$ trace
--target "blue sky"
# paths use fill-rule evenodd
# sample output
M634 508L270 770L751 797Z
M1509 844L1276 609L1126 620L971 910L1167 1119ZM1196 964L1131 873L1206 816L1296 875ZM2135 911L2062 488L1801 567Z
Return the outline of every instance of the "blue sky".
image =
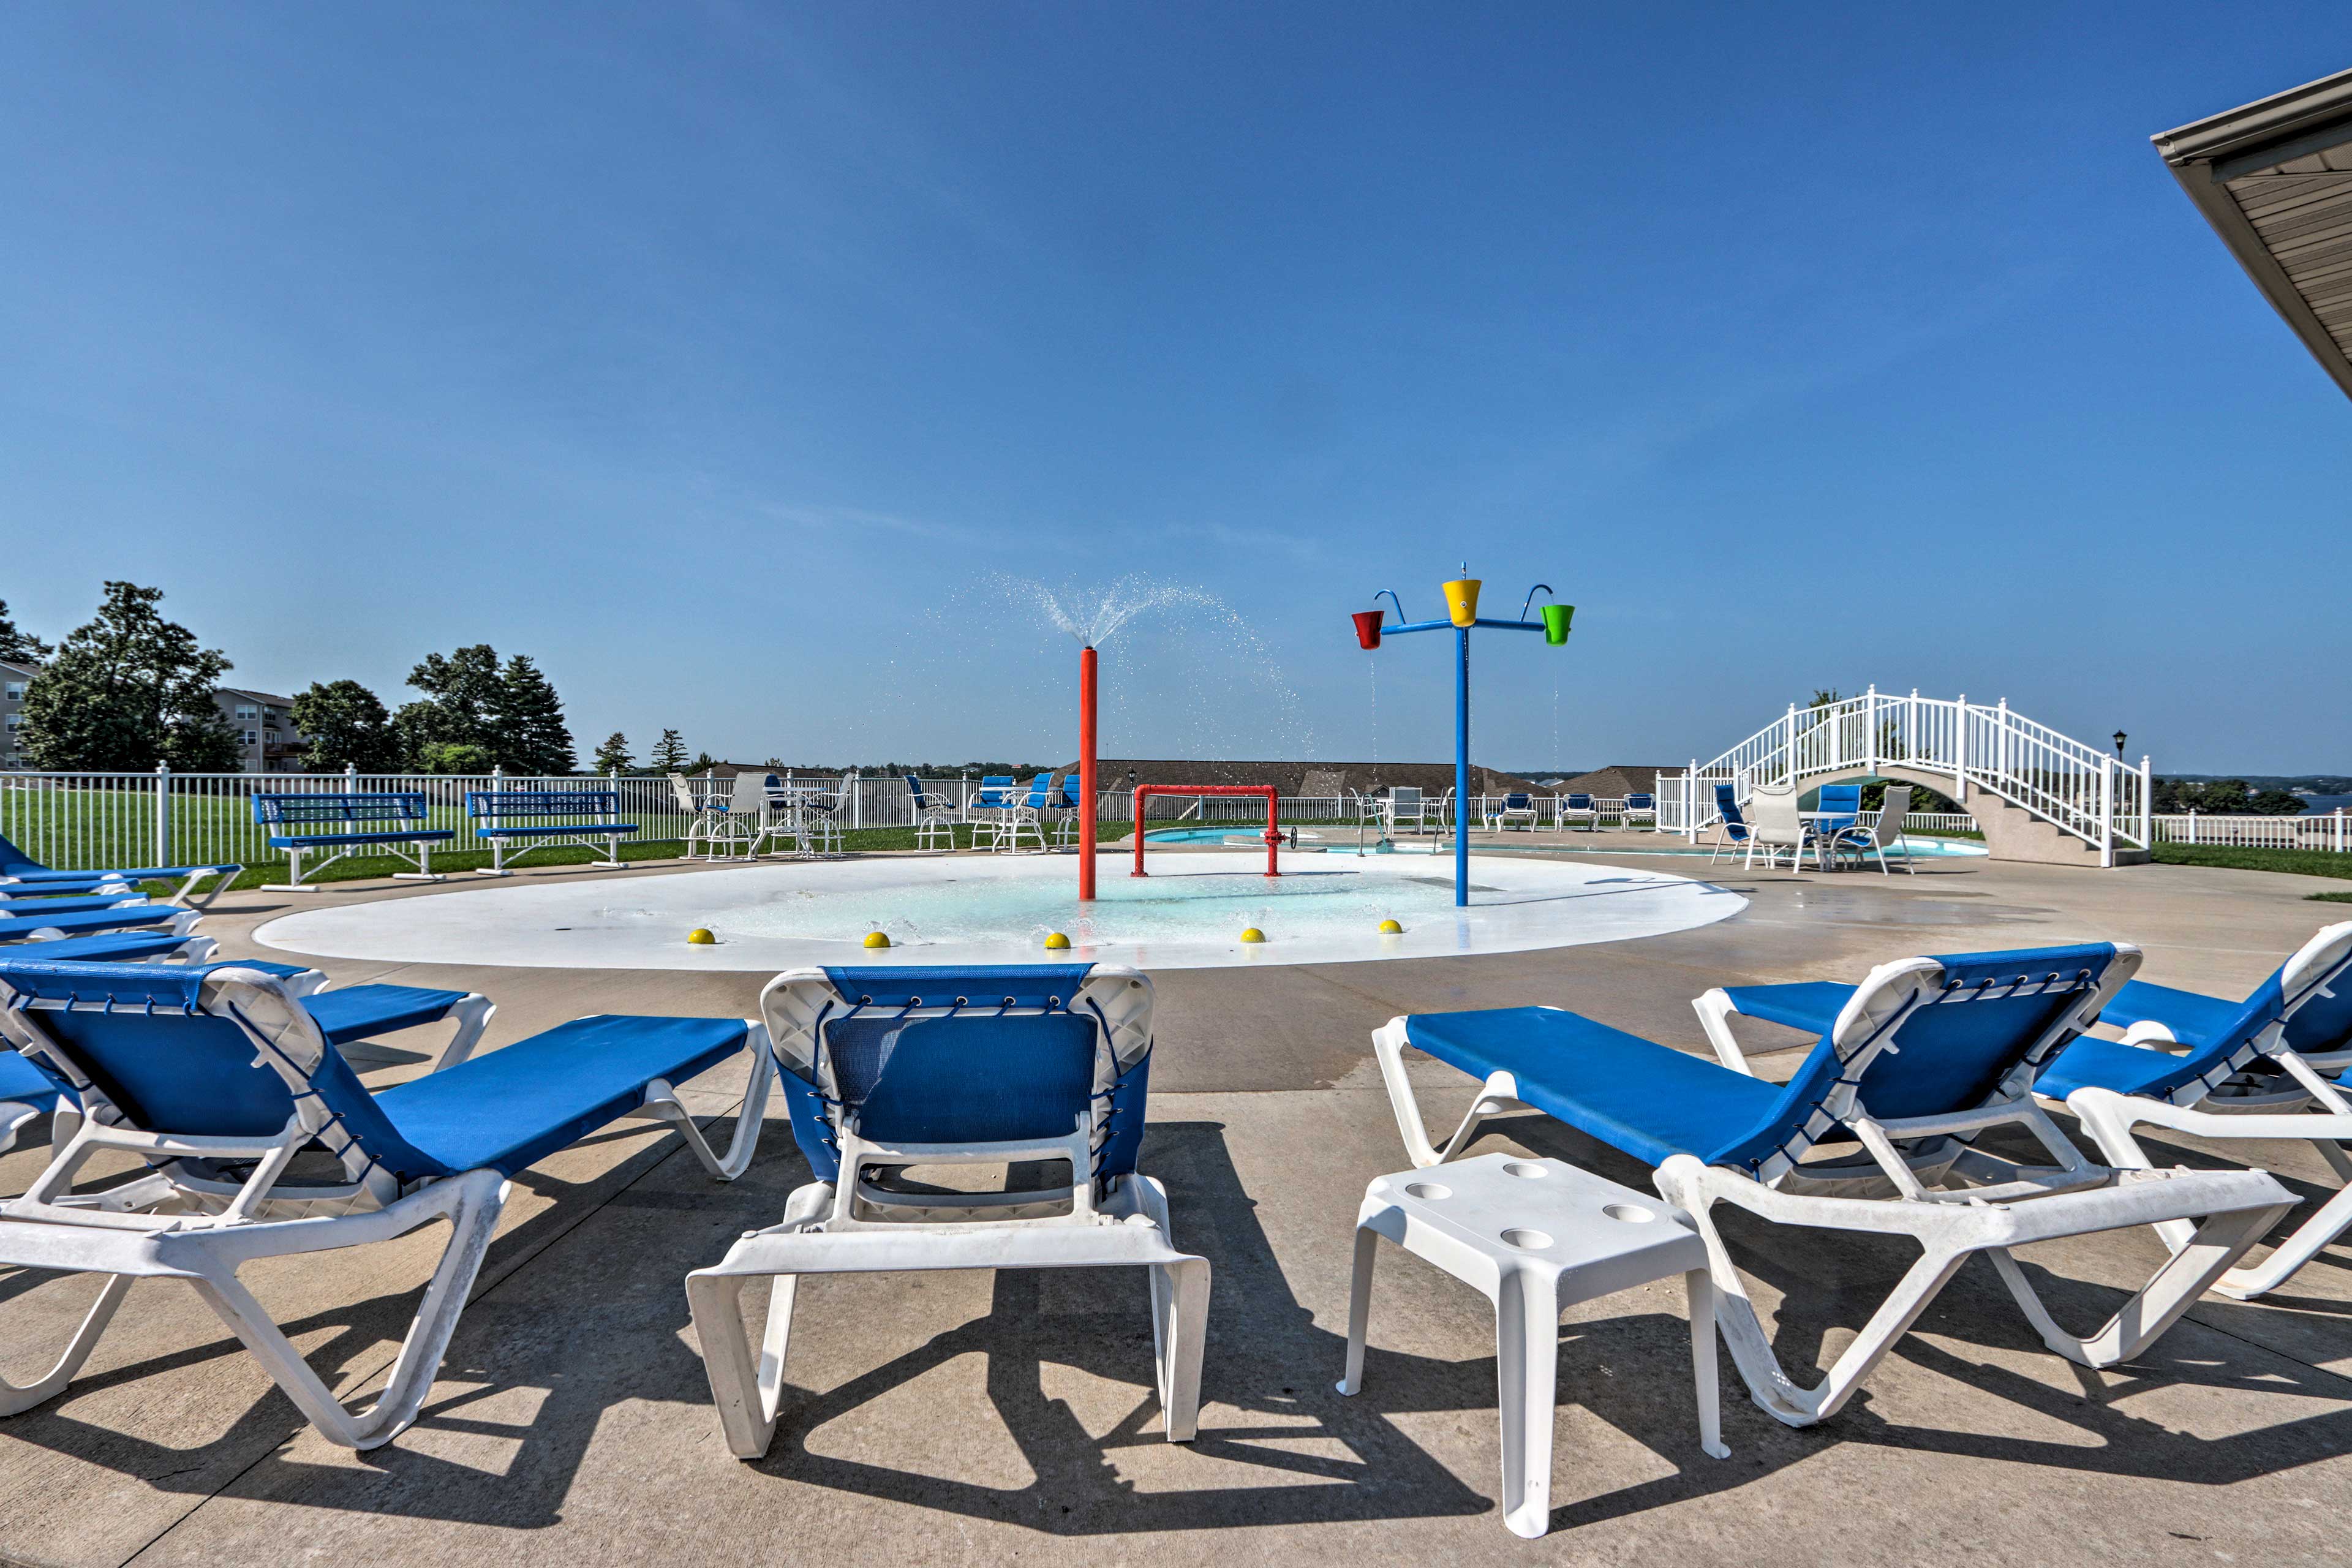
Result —
M1073 649L992 573L1086 593L1130 570L1217 595L1235 614L1143 616L1106 647L1107 753L1438 758L1450 745L1449 674L1435 638L1358 653L1345 617L1392 585L1418 618L1463 560L1510 606L1538 578L1580 606L1572 644L1486 638L1475 674L1480 759L1507 766L1709 757L1819 685L1994 697L2089 739L2122 726L2164 771L2349 769L2352 409L2263 302L2148 148L2149 134L2341 68L2352 33L2342 5L2247 5L2224 27L2208 5L1751 7L940 5L16 7L0 62L0 598L51 637L87 617L104 576L150 583L256 687L354 676L392 700L418 656L469 641L536 655L559 682L581 741L672 725L715 753L814 759L1075 753Z

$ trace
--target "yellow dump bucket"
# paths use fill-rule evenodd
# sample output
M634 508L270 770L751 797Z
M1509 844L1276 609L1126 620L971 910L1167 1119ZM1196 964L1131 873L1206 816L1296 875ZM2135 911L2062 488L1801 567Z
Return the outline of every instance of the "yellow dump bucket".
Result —
M1443 587L1452 624L1458 627L1471 627L1476 618L1481 579L1461 579L1445 582Z

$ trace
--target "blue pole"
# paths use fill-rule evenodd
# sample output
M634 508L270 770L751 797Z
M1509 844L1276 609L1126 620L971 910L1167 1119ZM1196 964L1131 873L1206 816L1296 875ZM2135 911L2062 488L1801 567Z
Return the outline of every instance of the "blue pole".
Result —
M1456 839L1454 848L1454 903L1457 908L1468 906L1468 878L1466 825L1469 777L1469 627L1457 628L1457 661L1455 743L1455 794Z

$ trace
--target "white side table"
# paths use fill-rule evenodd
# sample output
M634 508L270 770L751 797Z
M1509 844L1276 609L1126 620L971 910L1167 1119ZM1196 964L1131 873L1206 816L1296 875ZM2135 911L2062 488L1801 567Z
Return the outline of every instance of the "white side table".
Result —
M1351 1395L1360 1389L1376 1243L1382 1237L1477 1288L1495 1303L1505 1521L1513 1532L1531 1540L1548 1532L1559 1314L1565 1307L1681 1273L1685 1284L1702 1449L1714 1458L1728 1457L1719 1435L1714 1297L1703 1242L1664 1202L1554 1160L1492 1154L1374 1179L1360 1209L1354 1257L1346 1370L1338 1392Z

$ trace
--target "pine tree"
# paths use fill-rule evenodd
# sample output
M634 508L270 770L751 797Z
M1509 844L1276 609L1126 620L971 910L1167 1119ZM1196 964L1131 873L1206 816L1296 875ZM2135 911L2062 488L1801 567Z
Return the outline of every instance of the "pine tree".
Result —
M220 650L202 648L193 632L160 616L161 590L110 580L97 618L70 633L54 660L28 684L19 743L34 767L60 770L147 769L161 761L185 772L236 771L242 764L242 747L214 700L220 676L233 667Z
M341 771L349 764L362 773L399 772L406 760L386 708L373 691L355 680L341 679L329 683L315 683L293 699L289 714L295 729L306 738L305 766L311 771Z
M597 773L608 776L630 773L635 769L625 733L614 731L594 752L594 762Z
M577 767L576 750L555 689L529 656L516 655L507 659L500 679L500 692L492 711L495 746L501 765L510 772L538 775L571 774Z
M688 759L687 750L678 730L665 728L649 756L649 764L655 772L665 774L678 773L684 769Z
M433 653L413 668L407 683L427 696L403 705L394 716L393 723L404 756L412 766L425 771L427 749L436 745L475 746L496 757L495 715L505 696L499 661L494 648L486 644L461 647L447 656Z
M5 601L0 601L0 659L22 665L39 664L55 651L51 646L18 629L10 617Z

